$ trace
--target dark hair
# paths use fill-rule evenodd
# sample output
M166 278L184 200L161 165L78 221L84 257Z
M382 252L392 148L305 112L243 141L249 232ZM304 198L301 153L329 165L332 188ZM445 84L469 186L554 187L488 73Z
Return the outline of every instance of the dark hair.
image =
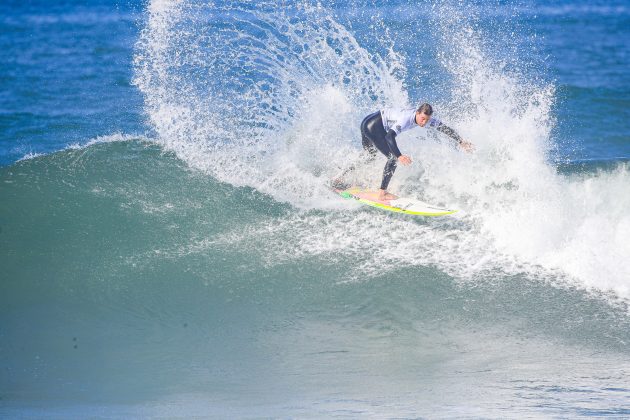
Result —
M423 103L417 108L416 112L418 113L425 114L429 116L431 116L433 112L433 109L431 105L427 103Z

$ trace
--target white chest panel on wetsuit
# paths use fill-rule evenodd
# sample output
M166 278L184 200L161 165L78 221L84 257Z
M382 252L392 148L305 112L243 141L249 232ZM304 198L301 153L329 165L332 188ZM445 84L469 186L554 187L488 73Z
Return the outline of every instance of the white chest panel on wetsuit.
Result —
M385 132L391 129L398 135L403 132L419 126L416 124L415 119L416 109L410 108L411 109L388 108L384 108L381 112ZM441 123L440 121L432 117L431 117L424 128L437 128Z

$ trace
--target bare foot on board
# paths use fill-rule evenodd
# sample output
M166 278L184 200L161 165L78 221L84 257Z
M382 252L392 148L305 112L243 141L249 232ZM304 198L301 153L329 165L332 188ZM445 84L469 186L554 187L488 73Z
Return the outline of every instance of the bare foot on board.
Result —
M386 190L381 190L383 189L379 190L378 199L382 201L390 200L394 200L398 198L397 196L387 192Z

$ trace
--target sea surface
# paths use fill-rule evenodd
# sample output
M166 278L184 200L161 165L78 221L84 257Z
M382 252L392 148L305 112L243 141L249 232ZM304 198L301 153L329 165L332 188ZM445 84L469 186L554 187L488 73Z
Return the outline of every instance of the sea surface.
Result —
M0 418L523 418L630 417L630 6L626 0L350 1L6 0L0 4ZM398 145L415 163L397 170L390 191L459 209L453 217L421 218L388 213L342 200L327 188L329 180L361 156L359 124L364 116L386 106L411 106L431 102L438 117L476 145L474 154L461 153L441 136L418 128L399 137ZM377 185L385 159L358 168L352 182Z

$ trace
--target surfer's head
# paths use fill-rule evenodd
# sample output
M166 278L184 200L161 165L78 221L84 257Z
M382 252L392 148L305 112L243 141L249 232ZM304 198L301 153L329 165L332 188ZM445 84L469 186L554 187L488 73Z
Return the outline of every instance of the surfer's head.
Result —
M430 119L432 114L433 114L433 110L431 105L427 103L423 103L417 108L416 112L415 121L419 126L424 127Z

